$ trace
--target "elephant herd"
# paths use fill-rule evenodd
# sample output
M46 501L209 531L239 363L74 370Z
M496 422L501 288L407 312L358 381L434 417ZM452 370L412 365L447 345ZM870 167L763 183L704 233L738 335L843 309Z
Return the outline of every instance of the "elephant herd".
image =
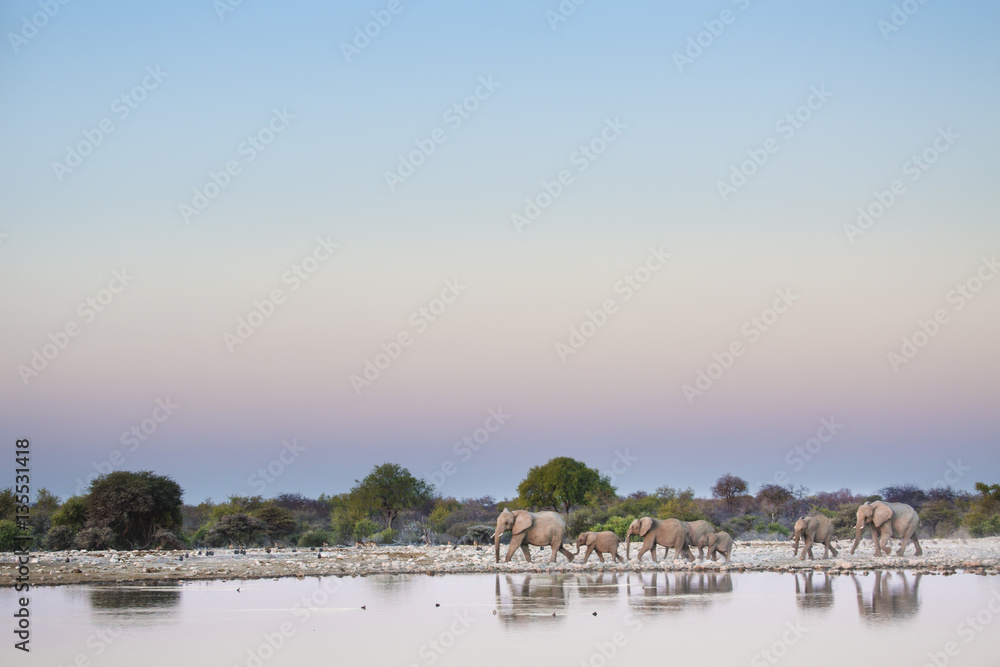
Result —
M552 551L549 563L556 562L558 553L562 553L570 561L586 546L584 564L594 552L602 563L606 553L616 562L630 559L631 538L634 534L643 540L637 555L637 561L648 551L653 562L657 562L656 547L663 546L665 556L674 548L677 559L696 560L690 549L698 547L698 558L710 557L714 562L720 554L729 562L734 542L728 532L714 530L708 522L701 520L687 522L672 518L658 519L646 516L633 521L626 532L626 554L624 559L619 554L620 537L612 531L580 533L576 541L576 552L572 553L563 546L568 535L565 520L556 512L532 512L505 508L498 517L494 535L496 563L500 563L500 539L509 530L512 535L504 562L509 562L519 547L527 560L531 561L529 546L550 546ZM855 553L865 528L870 527L876 557L891 554L888 543L891 538L902 540L896 555L901 556L911 540L917 556L923 555L916 533L921 521L912 506L902 503L875 501L862 504L857 510L856 539L849 553ZM821 544L824 548L823 558L839 553L833 546L834 528L832 521L820 512L799 518L794 525L794 556L813 558L813 544ZM804 546L799 556L800 540Z

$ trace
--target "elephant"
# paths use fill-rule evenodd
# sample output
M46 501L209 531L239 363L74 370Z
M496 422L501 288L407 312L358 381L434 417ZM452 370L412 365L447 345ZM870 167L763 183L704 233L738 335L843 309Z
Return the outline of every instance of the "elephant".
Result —
M578 555L582 545L587 545L587 549L583 563L587 562L591 554L596 551L598 557L600 562L604 562L603 553L613 554L613 562L624 561L618 552L620 540L617 534L612 531L604 531L600 532L584 532L579 535L576 542L577 549L574 555Z
M709 523L703 520L690 521L681 521L688 533L690 545L698 547L698 559L704 559L705 555L703 551L704 547L699 544L702 537L713 533L714 529Z
M890 555L888 542L891 537L902 539L896 555L902 556L909 540L915 545L916 556L922 556L922 551L916 533L920 525L919 515L914 508L907 504L891 502L876 501L863 503L857 510L856 538L850 552L853 555L860 542L863 528L870 523L872 537L875 547L875 556Z
M626 535L626 560L630 555L630 539L633 534L643 537L643 545L638 554L637 560L641 560L643 554L649 551L653 561L657 562L655 548L658 543L665 548L665 558L671 548L675 548L677 558L680 559L682 555L690 561L696 560L689 549L690 542L687 530L682 522L676 519L669 519L659 520L647 516L635 520L631 523Z
M720 531L701 536L698 541L699 551L703 548L707 548L707 552L712 561L716 561L718 553L724 554L725 559L725 563L729 564L733 543L732 537L728 532Z
M512 538L504 562L509 562L516 550L520 547L527 561L531 562L529 546L551 546L552 552L549 563L557 562L557 552L565 555L570 562L575 555L562 546L567 534L565 521L559 513L546 511L535 513L524 510L511 511L505 507L498 517L494 535L496 563L500 563L500 541L502 534L508 530L512 531Z
M831 544L834 538L834 527L831 519L821 514L800 517L794 524L794 549L793 554L804 560L807 553L810 559L814 559L812 548L814 543L824 544L824 552L823 559L827 559L830 552L835 558L839 553ZM805 540L801 555L798 555L800 537Z
M922 573L897 572L894 577L889 571L875 570L870 602L866 600L859 578L855 575L851 575L856 587L858 611L861 617L868 621L880 621L888 619L899 619L913 617L918 613L920 604L919 585Z
M798 606L804 609L829 611L833 606L834 602L833 579L829 574L815 574L816 581L814 583L814 571L808 571L795 574L795 592ZM823 581L818 581L821 576Z

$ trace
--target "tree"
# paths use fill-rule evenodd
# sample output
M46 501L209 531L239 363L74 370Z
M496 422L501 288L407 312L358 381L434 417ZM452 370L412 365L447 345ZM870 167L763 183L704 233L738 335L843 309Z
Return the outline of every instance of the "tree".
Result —
M426 482L416 478L406 469L397 464L385 463L375 467L369 475L359 482L355 480L356 486L351 490L350 495L364 503L366 507L380 515L383 519L387 528L391 529L393 520L401 510L410 509L425 502L432 495L432 487Z
M926 500L927 494L921 489L913 484L906 484L904 485L887 486L881 489L877 492L887 502L898 502L908 504L918 510L921 504Z
M207 533L205 537L207 543L214 545L219 545L227 543L233 543L239 545L246 545L254 542L267 532L267 524L260 520L242 513L224 515Z
M147 471L136 472L116 471L99 477L92 482L87 498L87 528L109 528L112 535L110 547L131 549L148 546L157 530L179 531L182 524L182 488L170 478Z
M267 535L272 541L289 535L297 529L297 523L293 515L289 510L272 504L269 504L253 512L253 516L265 523Z
M756 498L762 508L769 513L771 522L775 521L776 516L780 511L789 501L793 500L794 496L790 490L776 484L764 484L758 492Z
M582 462L569 457L557 457L540 466L532 467L525 478L518 486L519 499L527 505L535 507L545 507L555 510L562 510L566 515L573 506L583 504L589 497L608 497L614 495L615 489L610 482L610 478L602 475L595 469L589 468Z
M748 486L746 481L734 475L727 473L718 479L712 489L713 497L724 499L729 510L733 509L734 502L737 497L743 495L747 492Z
M72 496L56 511L51 515L51 522L53 526L64 526L68 527L75 533L82 529L86 523L88 512L86 499L78 496Z

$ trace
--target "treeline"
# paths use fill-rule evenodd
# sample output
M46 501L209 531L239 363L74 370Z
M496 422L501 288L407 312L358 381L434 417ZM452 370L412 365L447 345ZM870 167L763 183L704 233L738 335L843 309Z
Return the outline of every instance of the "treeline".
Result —
M315 499L288 493L269 498L235 495L220 503L183 504L181 487L170 478L149 472L113 472L94 479L86 494L62 501L45 489L39 489L25 525L15 525L16 499L11 489L0 490L0 551L9 551L24 538L37 549L166 549L260 545L313 547L356 543L486 543L502 507L558 511L565 514L571 536L587 530L613 530L623 537L631 520L644 516L690 520L704 519L739 539L781 539L788 536L797 517L815 511L831 517L840 538L852 537L857 507L864 501L877 499L910 504L921 514L921 537L1000 535L1000 484L976 483L976 494L941 487L925 490L913 485L888 486L871 495L856 494L849 490L813 493L804 488L765 484L752 494L745 479L727 473L718 479L709 498L697 498L692 490L665 486L620 497L608 478L574 458L560 457L530 469L517 488L517 495L499 501L489 496L461 499L436 495L432 487L395 463L380 464L347 492Z

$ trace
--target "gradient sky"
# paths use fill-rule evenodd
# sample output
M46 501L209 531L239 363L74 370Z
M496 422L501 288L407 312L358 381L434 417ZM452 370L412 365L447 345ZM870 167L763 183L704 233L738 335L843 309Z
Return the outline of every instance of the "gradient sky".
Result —
M222 15L210 0L173 3L68 3L47 19L36 2L6 1L0 11L6 45L0 48L0 179L4 190L0 235L0 434L33 440L32 482L66 498L97 469L149 469L175 477L191 503L232 494L339 493L387 459L426 477L452 461L442 495L510 497L529 467L566 454L610 474L621 493L670 485L704 493L726 471L745 477L754 491L783 470L790 484L867 492L895 482L962 487L999 477L1000 279L976 284L1000 249L996 158L1000 152L996 3L927 3L891 33L892 2L587 2L552 28L558 3L399 2L400 12L348 61L342 47L391 3L243 3ZM223 338L276 288L285 302L232 353ZM562 361L556 346L609 298L617 309L577 353ZM359 396L349 379L402 332L412 341ZM573 179L531 225L517 231L511 218L565 169ZM202 212L186 221L179 208L232 160L240 170ZM912 359L894 369L887 357L941 308L947 319ZM682 391L736 340L746 351L691 403ZM18 369L70 323L80 332L27 384ZM392 191L384 175L436 131L446 140ZM844 229L898 179L901 190L884 214L851 244ZM313 252L320 237L340 246L297 290L286 272ZM645 263L652 246L671 256L630 299L616 284ZM717 183L767 144L767 160L724 202ZM424 330L410 315L439 297L449 279L466 289ZM476 452L452 448L500 408L511 416ZM179 406L138 446L120 440L167 399ZM773 304L779 289L795 295L794 304L758 337L744 328ZM134 278L92 319L77 304L97 297L121 269ZM827 418L844 426L807 461L794 458ZM272 482L251 475L278 458L291 438L301 449ZM600 137L609 120L619 125L615 139L591 162L576 151ZM283 127L251 160L247 140L272 123ZM477 91L483 96L458 126L446 112ZM706 47L679 71L675 56L700 35ZM81 142L87 155L68 173L56 166ZM969 280L980 290L967 302L952 290ZM781 119L797 111L803 120L790 136ZM935 161L922 171L907 161L926 152Z

